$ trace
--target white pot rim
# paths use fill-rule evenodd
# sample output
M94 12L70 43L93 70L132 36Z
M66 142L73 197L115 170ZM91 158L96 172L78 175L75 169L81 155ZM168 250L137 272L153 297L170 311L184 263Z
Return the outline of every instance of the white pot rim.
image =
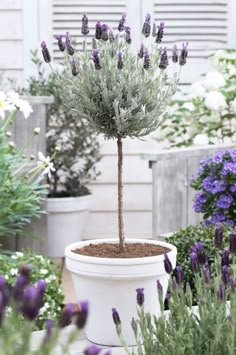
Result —
M73 249L81 248L90 244L113 243L118 243L117 239L111 238L113 239L104 239L90 240L79 242L73 243L69 245L65 248L65 257L71 260L94 264L105 265L139 265L150 264L159 262L163 262L163 254L158 255L154 256L134 258L109 258L90 256L82 255L72 252ZM161 241L156 240L144 239L132 239L134 238L125 240L126 243L146 243L150 244L159 245L171 249L167 254L170 259L177 255L177 248L173 245L169 243Z
M56 202L60 201L63 202L63 203L76 201L81 199L82 200L91 199L92 195L93 194L87 194L87 195L71 197L47 197L47 202L53 202L51 203Z

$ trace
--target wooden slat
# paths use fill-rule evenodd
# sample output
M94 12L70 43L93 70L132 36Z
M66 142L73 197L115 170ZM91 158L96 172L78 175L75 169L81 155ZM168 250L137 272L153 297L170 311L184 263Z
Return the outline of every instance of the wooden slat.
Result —
M1 11L0 9L0 41L1 39L8 40L23 40L23 29L22 16L21 12L13 11ZM9 24L13 24L10 27Z

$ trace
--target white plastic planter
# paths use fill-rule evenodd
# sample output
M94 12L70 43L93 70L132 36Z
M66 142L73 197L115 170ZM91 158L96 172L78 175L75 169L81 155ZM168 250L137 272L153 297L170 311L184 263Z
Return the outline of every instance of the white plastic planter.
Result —
M162 285L164 294L166 294L168 285L169 275L165 272L163 260L164 260L164 255L139 258L120 259L95 257L80 255L72 252L75 248L80 248L91 243L96 244L107 242L117 243L116 239L99 239L101 240L86 241L69 245L65 248L66 263L67 269L71 271L76 293L78 300L89 300L89 316L86 328L86 334L89 340L95 343L110 346L121 346L112 318L112 308L116 308L122 321L122 326L124 337L129 345L135 345L133 333L130 323L133 317L137 317L136 288L144 288L145 300L145 310L157 315L160 314L157 289L157 279ZM128 239L126 243L149 243L163 246L171 249L167 255L175 268L177 251L174 245L163 242L151 240L133 239Z
M47 198L47 210L48 214L47 219L47 237L48 247L47 252L48 256L55 257L64 257L65 248L68 244L73 243L77 241L81 241L88 217L92 199L92 195L88 195L80 197L56 198Z

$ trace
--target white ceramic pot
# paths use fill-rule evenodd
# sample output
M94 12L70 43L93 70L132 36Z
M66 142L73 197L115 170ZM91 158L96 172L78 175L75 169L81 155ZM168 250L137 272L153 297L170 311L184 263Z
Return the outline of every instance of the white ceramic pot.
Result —
M68 244L73 243L77 241L81 241L88 217L92 199L91 195L88 195L79 197L55 198L47 198L47 210L48 214L47 219L47 239L48 247L47 252L48 256L55 257L64 257L65 248Z
M133 317L137 317L136 288L144 288L145 298L145 310L157 315L160 314L156 280L160 280L165 295L167 291L169 275L165 272L163 260L164 260L164 255L139 258L120 259L95 257L80 255L72 252L75 248L80 248L91 243L96 244L104 242L118 243L116 239L99 239L101 240L86 241L69 245L65 248L66 263L67 269L71 271L72 277L78 300L88 300L90 309L89 316L86 328L86 334L89 340L95 343L110 346L121 346L112 318L112 308L116 308L122 321L122 329L126 340L129 345L135 345L133 333L130 323ZM147 243L159 245L166 247L170 249L168 256L175 268L177 251L175 246L168 243L151 240L133 239L128 239L126 243Z

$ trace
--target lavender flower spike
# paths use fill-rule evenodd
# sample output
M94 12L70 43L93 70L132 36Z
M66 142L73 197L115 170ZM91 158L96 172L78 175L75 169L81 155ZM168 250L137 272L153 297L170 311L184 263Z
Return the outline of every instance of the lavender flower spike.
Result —
M223 229L221 224L219 223L217 223L215 227L215 232L214 243L216 248L220 248L222 247L223 239Z
M71 60L71 66L72 74L73 76L77 76L78 75L77 64L77 60L73 57Z
M122 52L118 52L118 56L117 54L118 59L117 64L117 68L121 70L122 69L124 65Z
M82 22L81 33L85 36L87 36L89 34L88 21L87 15L88 14L84 13L82 18Z
M36 288L28 285L23 294L22 301L21 311L24 317L32 321L33 320L38 316L39 310L41 306L41 303L40 303L38 298L39 294L37 289Z
M167 67L169 63L168 64L167 50L168 49L164 48L161 54L159 66L160 69L165 70Z
M100 52L96 49L92 51L92 59L95 65L95 67L98 71L99 70L102 68L101 65L99 55L98 53Z
M203 265L207 262L207 258L204 250L203 244L200 242L196 242L198 243L195 243L196 250L199 263L202 265Z
M158 294L161 294L163 297L163 288L159 280L157 280L157 286Z
M144 47L143 42L140 47L140 49L138 55L139 58L143 58L144 54Z
M144 63L143 68L146 70L148 70L150 66L150 55L148 51L145 51L144 56Z
M118 311L117 312L116 308L112 308L112 317L115 324L115 325L119 325L121 322Z
M224 285L228 285L229 283L230 276L229 271L229 267L226 265L225 264L222 268L221 273L222 279L222 283L223 281Z
M140 307L141 306L144 304L144 288L138 288L136 289L137 295L137 303Z
M161 43L162 41L162 39L164 35L164 22L160 22L160 26L159 24L156 36L156 43Z
M63 328L71 323L72 316L73 314L73 310L74 308L72 303L70 303L65 306L60 319L58 325L59 323L59 327Z
M234 230L230 235L230 245L229 249L230 253L236 253L236 230Z
M197 253L193 252L191 252L190 256L191 264L193 272L196 272L194 273L198 272L199 268L198 258Z
M82 329L85 325L87 320L88 314L88 302L86 301L82 301L84 302L80 302L79 307L79 311L76 323L76 326L79 328L77 329Z
M226 247L221 255L221 266L223 267L225 265L229 266L229 251Z
M125 41L129 44L131 44L132 41L131 36L131 31L130 33L131 28L128 26L126 26L124 27L125 31Z
M48 49L45 41L41 42L41 44L42 52L44 60L46 63L50 63L51 61L51 57L50 53Z
M188 42L184 43L186 44L183 43L182 47L183 45L183 47L180 54L179 61L179 65L182 66L186 64L186 60L188 55L187 46L188 48Z
M101 24L99 20L96 24L95 34L95 38L99 40L101 39L102 31Z
M176 280L177 284L179 284L183 283L184 279L184 272L182 267L180 266L176 266Z
M105 24L104 23L101 27L101 38L103 41L107 41L108 39L108 26Z
M219 287L219 291L218 289L217 295L219 299L219 300L224 301L225 299L225 286L222 282Z
M119 21L118 30L120 32L122 32L124 30L124 26L126 19L126 14L123 14L121 20Z
M142 33L146 38L149 37L151 31L151 27L150 22L151 18L150 14L147 14L145 18L145 21L143 25L142 32Z
M74 53L75 52L72 46L71 47L70 38L69 32L66 32L66 39L65 43L68 54L72 56Z
M169 258L167 254L164 254L164 266L165 270L168 274L172 274L170 273L174 270L173 269L170 259L169 261Z
M172 55L172 59L173 63L178 63L178 54L177 45L175 44L173 48Z
M92 344L94 345L91 345L87 348L85 349L84 354L85 355L98 355L102 350L102 348L97 346L98 345Z
M58 42L58 47L61 52L65 52L64 51L66 47L65 44L62 40L62 35L58 35L54 36L55 38Z

